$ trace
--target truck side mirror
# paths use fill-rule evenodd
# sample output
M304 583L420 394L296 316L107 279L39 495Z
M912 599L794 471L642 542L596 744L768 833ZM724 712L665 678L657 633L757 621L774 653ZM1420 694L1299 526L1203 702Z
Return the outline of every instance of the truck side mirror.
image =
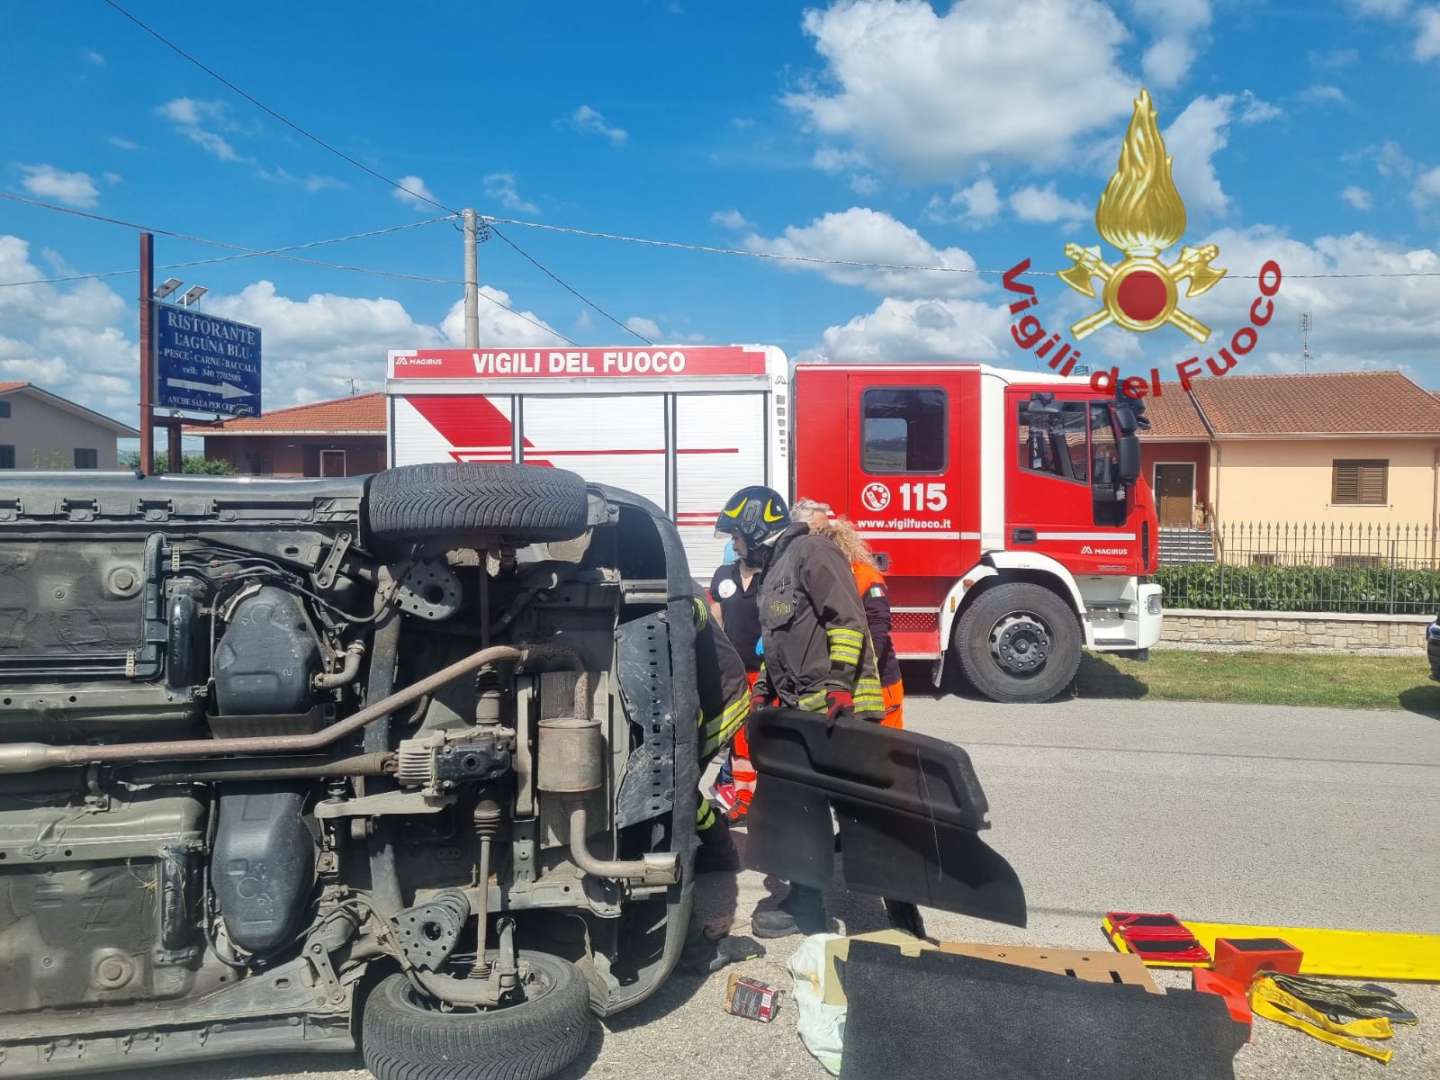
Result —
M1134 483L1141 476L1141 457L1140 442L1138 436L1132 433L1122 435L1117 441L1119 479L1126 484Z

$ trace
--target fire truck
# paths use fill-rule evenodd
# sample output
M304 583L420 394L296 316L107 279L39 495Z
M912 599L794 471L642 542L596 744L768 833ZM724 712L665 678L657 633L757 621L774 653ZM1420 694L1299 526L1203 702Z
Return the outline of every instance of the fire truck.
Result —
M1137 430L1145 425L1143 402L1097 393L1085 379L995 368L980 363L795 364L773 345L582 348L414 349L389 352L387 387L389 457L391 466L436 461L514 462L573 469L587 479L643 493L672 517L684 539L692 573L704 582L724 556L713 525L729 494L746 484L765 483L788 496L818 499L852 521L873 549L888 579L894 617L893 638L901 659L930 661L936 686L952 662L976 690L999 702L1049 701L1073 680L1083 648L1142 656L1161 636L1161 588L1147 579L1157 565L1158 529L1153 494L1141 474Z

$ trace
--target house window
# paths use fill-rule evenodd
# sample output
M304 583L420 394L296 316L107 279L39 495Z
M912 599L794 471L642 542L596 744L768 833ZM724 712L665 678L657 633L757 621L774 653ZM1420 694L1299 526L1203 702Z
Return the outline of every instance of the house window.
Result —
M15 469L15 445L0 445L0 469Z
M1340 505L1385 505L1388 500L1388 460L1333 460L1331 504Z
M1334 555L1333 560L1333 567L1341 569L1373 569L1382 567L1380 556L1372 554L1358 555L1350 555Z
M320 476L325 477L341 477L346 476L346 452L342 450L320 450Z
M0 419L7 419L11 417L11 410L12 404L9 400L0 401Z
M91 470L98 469L98 450L90 448L75 448L73 452L74 469L80 469Z
M1066 479L1089 482L1089 449L1087 425L1087 405L1082 402L1052 402L1033 408L1031 401L1022 401L1018 407L1017 438L1020 467L1029 471L1047 473ZM1103 421L1108 430L1108 415Z
M946 461L946 402L943 390L928 388L875 388L864 391L863 400L863 426L862 465L865 472L872 474L917 473L937 473L943 471Z

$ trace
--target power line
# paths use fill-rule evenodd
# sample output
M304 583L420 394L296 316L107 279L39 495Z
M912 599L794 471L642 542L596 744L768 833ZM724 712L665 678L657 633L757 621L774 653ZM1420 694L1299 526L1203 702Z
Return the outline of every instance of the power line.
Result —
M465 284L461 280L431 277L381 269L330 262L287 253L293 251L383 235L433 224L450 219L450 215L329 239L267 249L253 249L238 244L105 216L1 191L0 198L54 212L189 242L237 251L239 254L165 265L157 269L167 270L258 257L270 257L329 269L422 283L452 286ZM138 273L138 269L61 276L54 278L0 283L0 287L54 284L111 277ZM577 343L555 330L481 291L480 298L574 347Z
M460 212L454 208L446 206L424 192L414 191L335 147L264 103L164 36L113 0L103 0L106 4L167 47L255 106L301 135L375 178L410 196L453 214Z
M1011 269L998 269L864 261L740 249L680 241L665 240L510 218L487 216L482 219L493 228L496 223L519 226L537 230L671 249L772 261L839 266L857 269L918 272L955 273L995 276L1005 276ZM1418 278L1440 277L1440 271L1426 272L1406 272L1386 273L1343 273L1283 274L1286 280ZM1033 269L1025 271L1025 276L1057 276L1061 271ZM1260 274L1231 274L1223 280L1258 280Z
M618 319L579 292L522 249L491 224L490 230L493 234L562 287L611 322L648 345L654 345L653 341Z
M106 4L174 52L203 71L241 97L307 139L369 175L405 194L428 203L457 216L460 210L445 205L424 192L417 192L347 154L266 104L210 67L128 11L115 0L103 0ZM632 330L582 294L497 230L496 235L538 269L594 310L646 343L653 344L648 339Z

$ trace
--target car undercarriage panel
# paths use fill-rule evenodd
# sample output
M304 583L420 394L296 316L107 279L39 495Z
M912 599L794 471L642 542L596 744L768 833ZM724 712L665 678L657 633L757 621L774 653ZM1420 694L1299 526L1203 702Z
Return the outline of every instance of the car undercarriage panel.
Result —
M1024 890L1011 865L976 835L987 827L988 804L966 751L928 736L850 719L831 721L821 714L781 708L752 715L748 730L752 761L760 778L752 808L747 859L753 868L822 889L830 885L836 860L832 816L838 821L844 881L854 891L902 900L1017 926L1027 923Z

